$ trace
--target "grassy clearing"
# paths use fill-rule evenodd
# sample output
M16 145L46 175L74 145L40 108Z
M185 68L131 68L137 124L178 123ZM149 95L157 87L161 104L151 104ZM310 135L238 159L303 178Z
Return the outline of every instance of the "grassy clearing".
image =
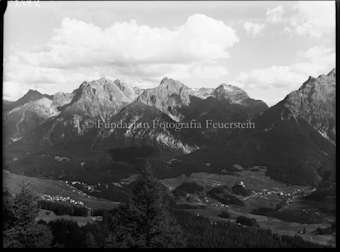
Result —
M47 222L52 221L59 219L63 219L75 221L77 222L79 226L84 226L88 223L92 223L94 222L93 217L89 216L85 217L77 216L73 216L65 215L59 216L55 215L55 213L51 211L43 210L41 209L37 218L36 217L37 222L39 220L43 220ZM96 218L96 221L102 221L102 217L100 216ZM47 212L51 212L49 214L45 213Z
M257 191L263 191L264 189L271 190L279 190L284 193L292 191L298 189L305 188L302 186L288 186L284 183L273 180L264 174L268 169L262 167L257 170L244 169L234 173L235 174L218 174L201 172L199 173L194 173L189 176L182 175L176 178L171 178L161 179L160 182L166 186L174 188L181 184L190 180L197 181L206 186L211 185L212 182L217 182L221 184L226 185L231 187L238 181L243 181L247 189Z

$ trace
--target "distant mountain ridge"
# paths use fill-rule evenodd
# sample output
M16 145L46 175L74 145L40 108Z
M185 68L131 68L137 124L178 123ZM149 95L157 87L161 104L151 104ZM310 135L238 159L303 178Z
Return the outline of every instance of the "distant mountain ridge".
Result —
M336 75L335 69L327 75L322 75L317 78L310 77L299 89L288 94L285 99L269 109L263 101L250 98L246 92L235 86L223 84L214 89L206 88L192 89L178 81L165 77L157 87L143 90L129 85L119 80L112 81L105 78L83 83L71 93L59 93L49 96L32 90L16 102L6 104L3 114L5 153L13 151L22 153L31 152L47 153L53 151L77 150L77 155L86 155L91 150L106 153L114 148L147 147L152 148L154 157L172 157L185 154L185 158L197 162L222 163L231 163L245 165L262 165L268 167L268 174L279 181L294 181L294 183L319 183L331 170L328 160L334 154L336 129L335 120L335 83ZM89 119L95 123L99 120L112 124L152 123L154 121L171 124L196 122L204 124L208 120L221 123L232 122L254 122L256 129L217 129L204 127L200 129L182 129L178 131L173 128L138 128L131 127L111 128L103 124L99 127L88 128L85 123Z
M87 141L89 146L93 146L97 143L106 143L100 139L107 137L112 138L112 133L108 134L100 130L94 135L85 127L84 122L88 119L114 121L116 114L119 118L119 111L136 101L146 104L145 111L135 116L145 121L145 113L152 107L168 116L173 123L180 122L189 122L194 119L204 124L204 120L238 120L245 121L255 114L269 108L262 102L260 108L254 104L246 104L242 102L250 99L246 93L240 89L229 85L237 96L214 89L213 96L219 94L220 99L208 106L209 100L195 96L195 91L178 81L165 77L157 87L143 90L129 85L119 80L112 81L103 77L89 82L85 81L71 93L66 93L59 92L54 95L44 95L36 91L29 91L25 96L14 103L9 105L11 109L6 110L4 115L6 138L5 143L10 144L19 140L24 137L23 142L27 143L34 143L42 148L64 142L82 136ZM220 141L217 132L209 132L205 141L200 134L192 133L181 134L180 138L176 137L179 132L167 131L169 135L163 139L167 144L156 144L152 139L156 139L156 131L147 136L140 128L133 135L137 137L127 145L135 145L140 141L136 138L149 139L141 142L137 145L148 143L157 147L161 146L171 152L179 152L187 153L197 148L196 144L190 140L196 135L196 142L201 143L207 142L209 138ZM126 137L127 131L118 134L114 134L116 143L121 142L128 143L122 139ZM244 99L240 99L239 93L243 94ZM238 102L234 105L229 104L234 101ZM163 114L160 118L165 118ZM226 131L226 135L231 134Z

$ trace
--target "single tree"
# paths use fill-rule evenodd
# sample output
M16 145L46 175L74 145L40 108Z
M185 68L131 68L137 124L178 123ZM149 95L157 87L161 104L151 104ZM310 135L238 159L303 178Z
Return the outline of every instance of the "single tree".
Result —
M222 211L222 212L219 216L223 218L229 219L230 217L230 213L225 211Z
M176 222L167 209L167 203L164 196L165 194L164 190L156 178L153 174L149 165L147 165L142 171L137 178L135 187L132 194L131 199L129 204L121 205L118 218L114 218L120 223L115 225L114 240L120 244L129 247L161 248L166 247L184 247L185 243L180 226Z
M137 223L137 219L136 213L129 204L123 202L118 208L114 210L110 213L106 212L103 216L103 221L107 226L110 232L107 238L105 247L125 248L130 247L135 247L135 239L133 236L136 232L135 233Z
M99 247L92 233L91 232L87 232L85 236L85 240L84 243L86 248L97 248Z
M304 235L306 232L306 228L304 226L303 233Z
M37 205L37 197L29 187L25 180L20 193L16 195L13 202L12 207L8 212L8 217L5 221L3 231L3 247L16 248L47 248L51 247L52 242L53 238L52 232L48 226L40 223L36 223L35 219L38 215L39 209Z

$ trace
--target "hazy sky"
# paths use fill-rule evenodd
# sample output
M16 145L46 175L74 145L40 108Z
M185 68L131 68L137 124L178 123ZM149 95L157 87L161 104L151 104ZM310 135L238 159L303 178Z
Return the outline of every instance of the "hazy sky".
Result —
M233 1L165 2L159 1L153 2L114 2L87 1L83 2L39 2L39 6L35 6L32 1L31 7L15 2L9 2L4 18L4 99L15 100L21 97L30 89L35 89L42 93L53 94L59 91L71 92L83 82L105 77L112 80L121 79L129 84L144 88L157 87L163 77L173 78L192 88L203 87L216 87L224 82L244 89L250 97L263 100L270 106L283 99L288 93L299 88L308 77L329 73L335 66L335 1L291 1L267 1L259 2Z

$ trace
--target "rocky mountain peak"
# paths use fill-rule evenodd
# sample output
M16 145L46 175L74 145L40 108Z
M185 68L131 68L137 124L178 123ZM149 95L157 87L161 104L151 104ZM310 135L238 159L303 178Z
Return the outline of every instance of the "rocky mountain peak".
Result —
M37 93L42 94L36 90L28 89L30 90L26 93L29 94L33 94Z
M168 79L167 77L164 77L160 83L160 85L166 82Z
M231 91L237 88L236 86L233 86L229 84L223 83L217 88L223 88L224 90Z
M231 86L233 85L223 83L214 90L214 96L218 99L222 99L227 100L231 103L239 103L246 99L250 98L249 97L245 91L235 86Z
M161 82L158 88L161 89L165 88L171 91L173 91L177 93L179 89L183 88L189 89L189 88L180 82L172 79L170 78L164 77Z
M16 103L11 104L11 107L17 107L22 105L26 103L32 102L40 99L45 98L51 99L51 96L42 94L36 90L32 90L30 89L24 96L15 102Z
M335 127L335 111L336 107L335 100L335 68L327 75L320 75L319 77L315 78L311 76L306 80L298 90L294 91L287 95L283 101L279 103L278 108L282 109L281 120L287 120L291 117L298 118L302 118L307 121L326 138L335 141L336 128Z
M190 96L194 94L194 93L191 89L180 82L174 80L170 78L164 77L159 86L149 89L145 90L138 96L137 100L154 107L158 109L167 114L175 120L179 120L183 116L177 109L183 106L188 106L190 103Z
M33 99L40 98L44 97L45 96L36 90L34 90L30 89L24 96L23 98Z
M123 85L126 85L126 83L121 81L122 80L117 79L113 82L117 85L119 84Z
M336 74L336 69L334 68L330 73L329 72L327 76L334 76L335 78Z
M218 86L215 90L223 90L227 92L232 92L236 90L239 90L244 92L246 92L239 88L239 87L224 83L222 83L222 84Z
M290 95L294 96L294 93L298 92L304 96L310 96L314 94L314 97L317 93L317 96L325 96L330 95L335 97L335 69L333 69L329 74L325 75L323 75L323 74L316 78L310 76L307 81L303 83L299 90L295 91L288 95L289 97Z

